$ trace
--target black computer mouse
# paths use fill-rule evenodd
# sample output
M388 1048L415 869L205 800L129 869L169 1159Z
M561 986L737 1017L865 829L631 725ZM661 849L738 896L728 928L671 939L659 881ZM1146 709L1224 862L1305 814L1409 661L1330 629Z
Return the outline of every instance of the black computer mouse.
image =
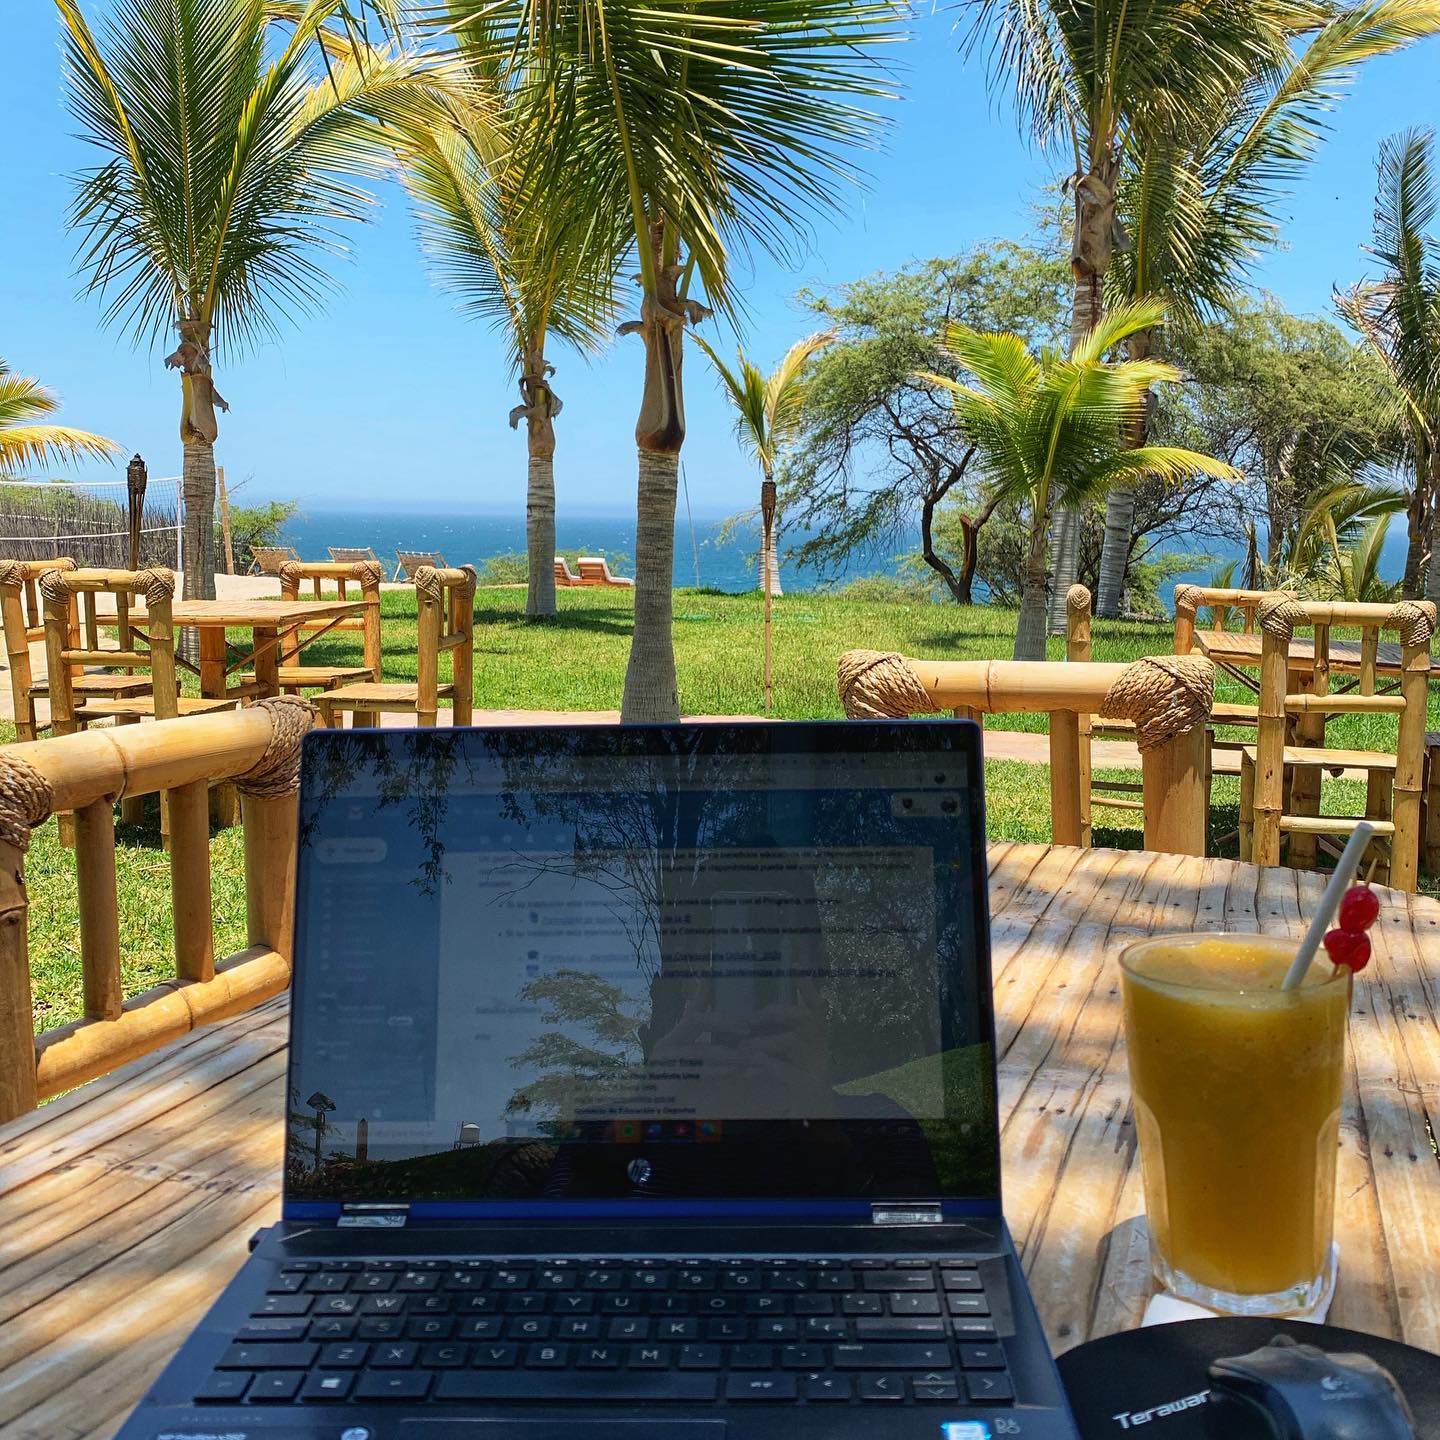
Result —
M1270 1440L1415 1440L1414 1419L1409 1406L1390 1372L1360 1353L1331 1354L1280 1334L1266 1346L1247 1354L1215 1360L1210 1367L1211 1387L1209 1417L1215 1435L1227 1434L1227 1424L1262 1423Z

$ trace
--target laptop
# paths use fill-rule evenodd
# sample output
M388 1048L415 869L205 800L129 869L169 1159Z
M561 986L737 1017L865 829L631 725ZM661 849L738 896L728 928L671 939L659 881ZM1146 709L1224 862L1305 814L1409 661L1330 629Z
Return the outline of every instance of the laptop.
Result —
M1073 1440L1077 1433L1002 1214L979 730L967 721L317 732L306 739L302 771L283 1213L120 1432L124 1440L830 1440L864 1436L898 1440Z

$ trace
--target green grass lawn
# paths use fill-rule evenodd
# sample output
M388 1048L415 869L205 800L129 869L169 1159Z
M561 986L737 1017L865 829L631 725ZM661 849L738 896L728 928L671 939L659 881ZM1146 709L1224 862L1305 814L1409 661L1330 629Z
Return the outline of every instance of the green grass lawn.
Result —
M561 590L557 620L540 624L523 620L524 589L481 589L476 604L475 702L478 709L610 710L619 706L630 635L632 596L622 591ZM991 608L863 602L812 594L781 597L774 605L775 715L784 718L837 718L836 659L847 648L894 650L933 659L1009 659L1015 614ZM761 597L685 589L675 594L675 639L682 706L689 713L759 715L761 708ZM59 845L53 820L36 832L29 857L31 962L37 1032L63 1024L81 1014L81 973L73 856ZM172 975L168 856L159 848L158 807L153 800L147 826L118 828L117 862L126 995L135 994ZM1045 843L1051 838L1048 767L992 760L986 766L988 826L991 839ZM243 845L238 829L215 836L212 852L217 956L244 945ZM416 631L414 594L397 590L383 595L383 645L386 680L414 680ZM1101 621L1094 625L1095 659L1119 662L1169 650L1168 625ZM1349 717L1331 725L1332 743L1376 749L1393 747L1395 722L1387 717ZM1142 833L1138 813L1098 811L1095 844L1138 849ZM360 663L360 636L347 633L319 638L306 653L309 663ZM1217 780L1211 838L1217 841L1236 829L1239 784ZM1324 808L1358 814L1363 786L1328 781ZM1045 716L994 716L990 728L1044 731ZM1432 687L1431 726L1440 730L1440 687ZM1237 683L1225 682L1220 698L1250 699ZM1063 642L1051 640L1051 658L1063 659ZM1211 848L1234 855L1233 842ZM0 740L13 739L13 729L2 727Z

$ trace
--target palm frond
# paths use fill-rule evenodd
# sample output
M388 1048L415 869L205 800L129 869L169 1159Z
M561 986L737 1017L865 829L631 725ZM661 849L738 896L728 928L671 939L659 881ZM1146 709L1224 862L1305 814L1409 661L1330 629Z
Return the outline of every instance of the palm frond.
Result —
M13 474L27 466L48 463L67 464L83 458L111 459L120 453L120 447L113 441L83 430L47 422L60 408L59 396L33 378L17 374L0 359L0 474Z

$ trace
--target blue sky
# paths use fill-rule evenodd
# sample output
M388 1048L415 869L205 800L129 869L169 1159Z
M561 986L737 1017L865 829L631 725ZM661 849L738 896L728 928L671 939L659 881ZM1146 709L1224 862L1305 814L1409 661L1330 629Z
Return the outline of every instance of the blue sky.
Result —
M354 260L336 269L343 288L321 313L244 357L217 362L217 385L231 404L216 452L232 484L248 480L244 499L294 498L310 510L377 508L522 514L525 476L524 441L505 426L515 395L495 336L459 315L423 274L401 196L388 192L374 223L353 232ZM836 222L820 222L804 260L790 268L761 257L738 272L750 308L746 344L767 368L811 323L794 293L964 248L986 237L1024 234L1052 164L1019 136L1013 112L988 92L981 63L960 56L952 11L937 11L916 23L913 40L897 52L908 69L906 98L891 108L894 121L884 152L870 157L871 187L854 195ZM0 356L62 392L65 418L145 454L154 476L179 473L179 380L160 363L165 350L134 351L127 335L103 329L98 304L78 295L65 219L69 172L90 162L63 104L56 15L48 0L11 0L0 57L0 125L7 137L6 205L0 207ZM1339 112L1322 158L1284 210L1287 246L1265 262L1259 280L1296 310L1326 311L1332 285L1358 277L1372 208L1375 152L1382 138L1412 124L1440 124L1439 41L1369 66ZM639 342L629 339L591 363L561 351L556 386L566 403L556 456L559 503L575 515L634 511L634 421L643 369ZM751 503L756 477L732 441L729 418L702 357L692 349L687 370L689 432L684 463L696 513L729 514Z

